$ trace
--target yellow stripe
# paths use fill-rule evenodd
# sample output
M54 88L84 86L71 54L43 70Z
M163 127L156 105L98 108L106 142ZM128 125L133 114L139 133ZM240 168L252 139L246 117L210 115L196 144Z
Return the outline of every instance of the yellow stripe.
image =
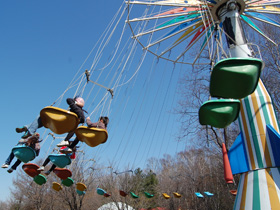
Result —
M275 130L279 133L279 129L277 121L274 110L272 104L271 99L264 86L261 80L259 80L259 84L264 96L266 100L266 102L270 102L270 104L268 104L269 111L268 115L271 117L272 125Z
M244 139L247 143L247 147L250 159L250 161L252 169L256 169L255 162L253 154L252 147L249 134L247 123L246 119L243 104L245 107L245 103L244 105L241 99L240 101L241 103L241 107L240 112L243 126L243 130L245 134L245 139Z
M271 206L271 209L280 209L280 204L279 199L277 193L276 186L275 188L275 183L273 179L269 173L270 171L269 167L268 169L265 170L265 171L267 182L268 189L270 202Z
M240 205L240 208L238 209L245 209L246 196L247 192L247 187L248 177L248 173L247 171L244 175L244 179L242 193Z
M264 154L266 163L266 166L271 167L272 165L270 154L270 152L268 149L268 147L265 135L267 135L263 126L263 122L265 122L265 119L262 119L261 115L262 111L262 109L261 105L258 104L256 92L255 92L251 94L251 97L254 111L256 120L257 122L257 128L255 124L255 127L256 131L258 130L259 132L255 132L258 134L259 133L260 141L261 139L262 150Z

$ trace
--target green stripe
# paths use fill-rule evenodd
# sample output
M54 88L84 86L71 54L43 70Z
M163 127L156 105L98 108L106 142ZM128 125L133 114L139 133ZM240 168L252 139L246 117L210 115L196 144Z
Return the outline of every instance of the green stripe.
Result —
M254 171L253 178L253 184L254 182L253 189L253 210L259 210L261 209L260 204L260 195L259 182L258 171Z
M249 96L244 99L244 100L246 108L248 121L250 127L251 135L252 135L251 137L253 141L252 143L254 144L254 148L251 149L253 150L255 149L256 154L259 168L263 168L263 163L261 155L259 143L257 137L256 129L254 124L253 117L251 113L251 108L249 102L249 98L252 98ZM247 141L250 140L249 138Z
M269 111L267 105L268 107L267 102L269 102L265 100L265 96L263 94L261 89L259 85L257 87L257 91L260 96L259 99L261 103L261 106L260 106L263 113L263 115L265 119L265 123L266 125L268 124L272 124L272 123L269 118Z

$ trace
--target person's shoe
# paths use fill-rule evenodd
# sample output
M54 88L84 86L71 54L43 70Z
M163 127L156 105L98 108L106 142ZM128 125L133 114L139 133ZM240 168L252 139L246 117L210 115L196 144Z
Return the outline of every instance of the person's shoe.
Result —
M58 145L57 143L57 147L68 146L69 146L69 142L64 140L62 140Z
M11 168L7 170L8 173L12 173L14 169Z
M44 174L48 176L51 172L52 171L46 171Z
M24 133L24 135L20 137L23 139L25 139L31 136L32 136L28 130Z
M3 168L8 168L9 165L8 164L4 164L0 167Z
M72 149L67 147L65 148L60 150L61 153L66 154L72 153Z
M43 171L44 170L44 166L42 166L38 168L37 171Z
M28 130L27 127L23 126L24 127L16 128L16 132L19 133L26 132Z

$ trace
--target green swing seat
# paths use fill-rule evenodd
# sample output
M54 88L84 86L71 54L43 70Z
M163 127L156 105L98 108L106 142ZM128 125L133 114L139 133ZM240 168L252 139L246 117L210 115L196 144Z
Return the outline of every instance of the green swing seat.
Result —
M138 196L132 192L130 192L130 193L132 197L132 198L136 199L140 197Z
M41 120L44 127L48 128L54 132L54 133L59 134L67 133L73 131L78 127L79 121L78 116L74 113L60 108L49 106L47 106L41 110L40 115Z
M144 193L147 198L151 198L155 196L147 192L144 192Z
M67 179L63 180L62 179L62 184L68 187L72 186L74 184L74 180L72 178L68 177Z
M239 100L231 99L222 99L218 100L213 100L207 101L200 107L199 112L199 121L201 125L210 125L217 128L224 128L229 125L234 121L237 119L239 113L240 107L240 102Z
M210 95L214 97L223 98L227 98L240 99L245 97L253 93L257 86L260 76L261 71L263 67L263 63L262 60L254 58L229 58L217 62L213 69L211 76L210 83Z
M38 175L33 178L34 182L38 184L38 185L42 185L46 183L47 181L46 177L41 174Z
M71 164L71 160L70 157L64 154L50 154L48 157L52 163L56 165L57 167L62 168L63 168L68 165Z
M17 145L19 146L15 146L12 150L13 154L14 152L15 157L22 161L22 162L26 163L32 160L36 157L36 153L35 150L30 147L23 145Z

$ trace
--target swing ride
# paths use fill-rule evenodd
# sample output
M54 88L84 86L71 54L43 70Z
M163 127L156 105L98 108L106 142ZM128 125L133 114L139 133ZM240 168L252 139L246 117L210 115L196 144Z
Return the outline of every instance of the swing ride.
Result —
M236 196L234 209L254 209L254 206L259 206L259 209L280 209L280 203L279 198L274 196L279 194L279 188L278 184L280 175L279 169L280 165L279 158L279 129L271 99L260 78L264 65L259 51L255 53L252 45L248 43L242 27L243 22L270 42L277 44L272 40L253 23L252 19L275 26L280 27L279 23L262 14L270 14L279 15L279 0L259 0L253 1L235 0L223 0L219 1L213 0L204 1L192 0L188 1L182 0L144 0L140 1L126 1L128 14L126 22L131 30L133 40L143 47L145 53L150 52L158 59L169 61L175 64L206 65L211 64L211 74L207 72L210 80L209 87L209 95L211 99L203 103L198 111L198 117L200 124L217 128L225 128L238 119L240 134L228 152L223 145L223 154L225 169L225 178L228 183L233 183L232 174L241 174L238 191L234 192ZM86 143L90 147L97 147L107 142L108 134L106 130L98 128L89 128L85 126L80 126L76 115L65 110L51 106L43 109L40 114L44 127L48 128L57 134L61 134L74 131L79 140ZM118 95L117 88L122 85L119 78L106 83L113 84L113 88L107 88L103 82L99 90L107 90L96 107L100 114L110 114L111 103L114 89L115 99ZM49 155L52 162L59 167L63 168L72 162L64 155ZM14 148L14 155L25 163L34 159L32 151L27 150L22 158ZM92 63L92 68L86 73L81 84L85 81L97 85L98 76L94 79L89 79L94 75L89 75L95 68L96 63ZM33 176L36 183L40 184L45 182L44 176L36 173L30 168L28 173ZM69 174L63 177L62 184L69 187L74 183ZM140 198L133 192L126 193L120 189L119 194L124 197L130 194L132 198ZM97 187L97 194L107 197L111 195L104 190ZM59 183L54 183L53 188L57 191L62 189ZM200 51L194 56L189 56L194 48ZM86 188L83 190L77 187L77 193L82 196ZM183 197L178 192L172 192L175 198ZM84 87L80 87L76 93L84 94ZM144 191L146 198L152 198L154 195ZM200 192L194 192L199 199L204 197ZM163 198L170 199L168 193L162 193ZM212 197L212 193L206 191L205 196ZM202 56L208 53L208 59ZM259 188L262 193L254 191ZM95 109L91 114L97 114ZM149 145L146 151L150 151ZM117 72L122 75L123 71ZM129 67L124 65L124 69ZM143 14L139 13L144 10Z
M180 0L168 0L160 1L154 0L128 1L128 5L132 8L129 12L129 17L127 21L132 31L133 36L143 48L158 57L177 63L187 63L195 65L204 60L199 58L204 50L208 48L212 72L210 80L210 96L224 99L206 101L199 110L199 119L201 124L221 128L226 127L238 118L241 134L238 138L239 142L229 152L229 165L242 165L241 169L234 166L234 174L241 173L241 179L235 202L234 209L254 209L254 205L261 209L279 209L279 198L272 196L279 193L279 186L275 183L279 182L279 171L275 153L279 153L279 145L275 148L267 149L267 146L279 141L279 135L272 140L268 134L271 129L273 133L279 134L279 129L270 97L260 79L260 74L264 66L261 56L256 58L251 44L247 43L241 21L265 38L277 46L277 44L258 28L251 19L257 20L267 24L279 27L279 23L270 18L269 14L279 15L279 1L275 0L267 1L248 1L238 0L204 1L192 0L188 1ZM197 46L200 50L192 62L184 56L200 38L205 34L203 43ZM145 6L151 9L143 16L137 17L138 13L134 9L137 5L138 9ZM236 106L229 108L227 99L240 99L240 106L236 100ZM140 23L148 27L140 30L134 24ZM270 189L263 191L264 195L254 192L255 189ZM227 46L223 46L222 39L222 33L226 38ZM163 7L173 7L174 8L161 11ZM242 158L235 158L240 154ZM273 176L267 174L272 172ZM241 160L246 160L243 164Z

